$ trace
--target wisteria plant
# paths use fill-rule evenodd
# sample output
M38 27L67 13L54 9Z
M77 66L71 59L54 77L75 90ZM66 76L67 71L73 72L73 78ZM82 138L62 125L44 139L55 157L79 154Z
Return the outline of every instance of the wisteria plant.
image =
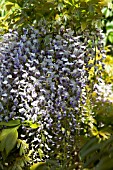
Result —
M58 167L65 169L80 169L79 158L78 153L80 149L78 138L81 132L80 122L84 122L84 111L83 106L86 106L87 88L89 83L94 91L94 82L98 83L101 74L100 72L103 66L102 61L105 56L105 52L103 49L103 35L99 29L97 29L90 31L86 29L81 36L81 32L75 33L71 28L61 27L51 32L50 28L46 21L41 20L38 25L37 29L30 26L27 28L23 28L23 33L20 35L17 31L9 30L9 32L3 36L0 46L0 113L0 123L6 122L1 130L7 128L7 123L11 121L21 121L23 126L19 126L18 133L19 139L24 141L29 144L30 158L27 165L25 163L24 167L37 162L47 162L53 160L57 162ZM10 165L7 161L3 164L6 166L10 169ZM28 127L24 126L26 122L31 122ZM53 169L51 163L49 163L48 168ZM97 51L99 51L98 56L102 56L96 59ZM3 157L1 154L0 159L2 165ZM93 70L90 75L88 71L92 69ZM12 165L14 165L14 161L12 159ZM23 169L19 166L15 168ZM7 153L7 149L5 146L4 148ZM2 136L0 140L2 145Z

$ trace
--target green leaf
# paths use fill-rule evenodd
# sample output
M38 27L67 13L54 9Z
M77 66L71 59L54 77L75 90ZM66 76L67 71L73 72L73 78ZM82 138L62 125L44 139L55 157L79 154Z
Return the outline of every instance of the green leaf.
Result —
M108 40L112 43L113 43L113 32L110 32L108 36Z
M81 30L84 31L85 30L87 26L87 22L82 22L81 25Z
M105 18L112 17L112 10L111 10L106 7L105 6L102 10L103 15L104 13Z
M70 2L69 1L69 0L64 0L65 3L71 6L74 5Z
M95 166L95 170L112 170L113 168L113 154L109 155L104 156L101 160L100 160L98 165L97 166L96 168Z
M30 170L48 170L48 168L45 162L41 162L39 163L33 164L30 168Z
M38 152L41 160L43 158L44 154L42 150L42 148L41 150L39 147Z
M107 140L105 140L101 148L103 150L105 148L107 148L107 146L113 143L113 135Z
M18 136L18 132L17 131L18 127L14 127L16 128L4 129L3 129L0 135L0 151L1 151L5 150L6 152L6 154L7 156L14 147L16 143Z
M92 156L85 160L87 161L84 163L84 168L87 168L88 167L93 163L99 160L100 156L99 152L97 155L96 151L93 155L92 153Z
M32 129L36 129L41 125L35 124L30 124L30 126Z
M40 128L40 125L36 123L32 123L32 121L29 121L27 120L23 122L23 125L28 126L34 129L38 128L39 126Z
M89 139L91 140L87 142L83 147L80 152L80 158L83 159L89 154L93 153L95 151L99 148L100 148L100 143L98 143L98 139L96 138L91 138L93 139Z
M55 160L48 160L45 162L49 165L54 165L55 167L59 167L58 162Z
M6 9L9 11L14 5L15 4L11 2L7 2L6 4L5 2Z
M21 157L24 153L25 155L24 150L24 149L21 145L19 152L19 154Z
M3 170L3 166L1 162L0 163L0 170Z
M93 123L92 125L93 127L91 129L91 134L92 132L93 136L97 136L98 135L98 131L97 127L93 126Z
M53 37L51 35L47 35L44 39L45 46L46 44L47 46L50 42L50 38Z
M21 166L17 165L16 170L22 170Z
M13 129L8 135L6 139L6 146L5 147L6 153L8 156L9 153L14 147L16 143L18 136L18 134L17 129Z
M109 22L107 22L106 26L107 32L109 30L113 30L113 21Z
M20 120L18 119L16 120L11 120L7 122L0 122L0 126L9 126L9 127L13 126L17 126L21 124Z
M89 6L89 11L92 15L94 12L94 7L91 3Z
M21 166L19 165L13 164L15 165L11 166L12 167L7 170L22 170Z

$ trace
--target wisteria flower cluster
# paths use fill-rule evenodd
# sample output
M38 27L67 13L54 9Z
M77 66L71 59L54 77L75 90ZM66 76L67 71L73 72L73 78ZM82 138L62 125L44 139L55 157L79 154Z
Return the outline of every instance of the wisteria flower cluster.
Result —
M112 101L113 97L113 92L112 91L113 87L112 84L107 84L104 82L105 81L101 79L99 84L96 84L95 87L95 91L98 95L97 100L98 98L98 101L108 102L113 103L113 99Z
M25 139L30 145L30 146L33 151L33 159L34 161L58 157L58 153L62 153L62 160L65 151L67 157L70 157L71 151L75 145L75 135L77 124L76 115L80 114L80 107L81 97L83 97L82 102L84 103L85 96L82 96L82 91L87 83L88 81L88 72L86 68L91 66L88 65L89 58L94 57L94 48L90 48L89 45L88 39L91 39L87 31L84 35L74 35L74 31L70 29L66 29L62 32L60 29L55 33L51 33L45 26L41 26L35 30L32 26L27 29L23 28L23 34L19 35L16 31L9 30L9 32L3 36L3 41L0 45L1 52L0 57L0 121L8 121L11 119L16 119L20 118L22 121L27 120L31 120L41 125L37 130L28 129L23 126L21 137ZM101 34L97 31L97 37L101 37ZM49 41L46 45L45 41L49 36ZM96 45L92 41L92 46Z

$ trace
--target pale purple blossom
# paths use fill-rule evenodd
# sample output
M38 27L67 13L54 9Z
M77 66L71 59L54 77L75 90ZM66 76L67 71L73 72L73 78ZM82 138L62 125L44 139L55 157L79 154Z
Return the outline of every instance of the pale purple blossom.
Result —
M50 39L50 43L46 45L42 48L41 44L40 39L50 33L46 26L41 26L37 30L30 26L28 29L23 29L23 35L19 37L17 32L10 31L9 33L4 35L2 44L0 44L1 52L2 56L1 57L3 62L0 63L0 95L1 99L0 106L0 111L3 111L0 115L0 121L4 120L7 121L12 118L16 119L19 118L22 120L31 120L41 125L37 130L33 130L24 128L21 137L26 136L27 140L34 151L33 158L35 160L40 160L39 158L38 149L41 147L49 158L49 154L54 156L54 152L50 150L54 146L63 147L64 143L63 144L62 139L64 135L70 147L74 146L76 128L77 124L76 119L76 114L80 114L79 110L80 106L80 100L83 94L82 93L83 89L87 83L88 79L86 68L86 65L88 68L88 60L89 59L85 60L87 53L92 54L93 52L88 49L88 41L84 42L80 41L82 36L75 36L73 31L70 29L65 30L65 33L61 35L59 33ZM67 148L67 157L70 153L70 149ZM71 136L66 136L67 132ZM91 55L87 55L87 59ZM6 102L8 107L5 106Z

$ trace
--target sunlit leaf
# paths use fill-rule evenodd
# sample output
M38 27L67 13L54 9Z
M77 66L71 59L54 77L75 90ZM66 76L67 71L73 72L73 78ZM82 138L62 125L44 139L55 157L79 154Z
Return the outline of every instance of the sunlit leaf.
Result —
M108 36L109 41L112 43L113 43L113 32L110 32Z
M81 30L84 31L85 30L87 26L87 22L82 22L81 25Z
M5 5L7 10L9 11L14 5L14 3L10 2L6 2Z
M35 123L33 124L34 123L30 124L30 126L32 129L36 129L41 126Z
M49 170L45 162L41 162L33 164L30 168L30 170Z
M4 126L2 125L7 126L17 126L21 124L20 120L16 119L18 120L11 120L7 122L0 122L0 126Z
M29 121L27 120L23 122L23 125L30 127L34 129L38 128L39 126L40 128L40 125L36 123L32 123L32 121Z
M18 136L18 132L17 131L18 127L14 127L14 128L7 129L3 129L0 135L0 147L1 151L5 150L7 155L10 153L10 152L14 147L16 143Z
M42 150L42 148L41 150L39 147L38 152L41 160L43 158L44 154Z
M68 0L64 0L65 3L71 6L74 5Z
M91 129L92 134L95 136L97 136L99 132L98 131L96 127L94 125Z
M99 131L99 134L104 140L109 138L110 137L110 133L102 131Z

